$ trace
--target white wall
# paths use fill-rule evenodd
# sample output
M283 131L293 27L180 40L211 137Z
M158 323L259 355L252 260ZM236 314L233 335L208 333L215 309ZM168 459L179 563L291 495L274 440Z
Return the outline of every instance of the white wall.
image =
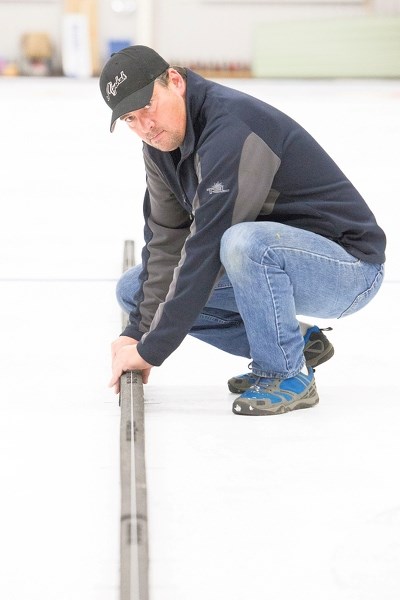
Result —
M137 0L137 12L119 15L112 11L111 0L98 0L99 50L101 63L108 57L107 41L111 38L131 39L135 43L144 43L153 46L168 59L183 64L195 61L237 61L250 62L252 54L252 33L254 25L262 21L301 18L314 18L334 16L359 15L377 12L384 14L400 14L400 0L354 0L348 4L336 4L330 0L314 1L293 0L289 3L284 0L277 0L271 3L267 0L181 0ZM62 9L62 0L45 2L24 1L4 2L0 1L0 58L15 59L19 56L19 46L21 35L27 31L45 31L50 35L56 50L56 64L60 66L60 44Z

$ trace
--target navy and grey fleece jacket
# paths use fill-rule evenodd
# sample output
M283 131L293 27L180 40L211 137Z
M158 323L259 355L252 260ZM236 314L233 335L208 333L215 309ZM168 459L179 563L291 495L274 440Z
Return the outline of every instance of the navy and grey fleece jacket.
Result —
M372 263L384 263L385 236L364 200L335 163L311 136L296 122L275 108L253 97L207 80L188 70L186 98L187 110L187 127L183 147L172 152L162 152L144 143L143 147L147 184L144 202L145 244L142 255L141 288L136 299L136 308L130 315L130 323L122 334L140 340L137 351L150 364L158 366L179 346L206 303L221 270L219 251L222 234L234 224L247 221L269 220L312 231L336 242L357 258Z

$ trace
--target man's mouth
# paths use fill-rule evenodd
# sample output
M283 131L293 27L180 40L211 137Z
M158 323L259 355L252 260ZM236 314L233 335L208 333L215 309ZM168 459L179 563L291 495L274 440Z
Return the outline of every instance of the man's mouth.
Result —
M164 130L159 131L161 132L156 133L158 134L152 136L147 139L149 139L149 143L153 144L156 143L161 136L163 134Z

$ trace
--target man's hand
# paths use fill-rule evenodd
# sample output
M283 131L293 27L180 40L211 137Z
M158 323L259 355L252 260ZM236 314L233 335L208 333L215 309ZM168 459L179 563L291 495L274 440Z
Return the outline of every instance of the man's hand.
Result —
M142 370L142 375L143 383L147 383L152 365L143 360L136 348L138 342L132 338L125 336L121 336L116 340L114 341L111 348L112 358L112 377L108 387L114 387L115 393L119 393L119 379L123 372L131 370Z

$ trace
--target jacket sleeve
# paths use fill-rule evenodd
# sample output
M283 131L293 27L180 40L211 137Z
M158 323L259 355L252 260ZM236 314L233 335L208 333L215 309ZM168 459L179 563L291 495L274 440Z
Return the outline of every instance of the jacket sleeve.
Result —
M194 219L190 228L190 233L184 242L179 263L175 270L164 302L159 305L148 332L142 338L138 346L138 352L149 364L160 365L177 348L192 326L212 291L221 269L219 254L221 237L228 228L238 222L251 221L256 219L265 203L270 191L273 178L280 163L279 159L257 135L248 132L243 142L239 140L232 144L232 136L238 136L237 128L233 127L219 131L218 135L209 137L210 144L199 150L195 161L198 181L198 185L193 202Z
M122 334L140 340L145 332L149 330L155 313L160 303L164 301L173 277L173 272L180 259L182 248L190 230L191 216L178 202L175 196L167 185L156 167L149 157L145 155L145 164L147 180L147 188L144 200L144 216L145 224L144 233L145 243L142 253L142 270L140 276L141 286L135 298L135 309L129 314L129 323Z

